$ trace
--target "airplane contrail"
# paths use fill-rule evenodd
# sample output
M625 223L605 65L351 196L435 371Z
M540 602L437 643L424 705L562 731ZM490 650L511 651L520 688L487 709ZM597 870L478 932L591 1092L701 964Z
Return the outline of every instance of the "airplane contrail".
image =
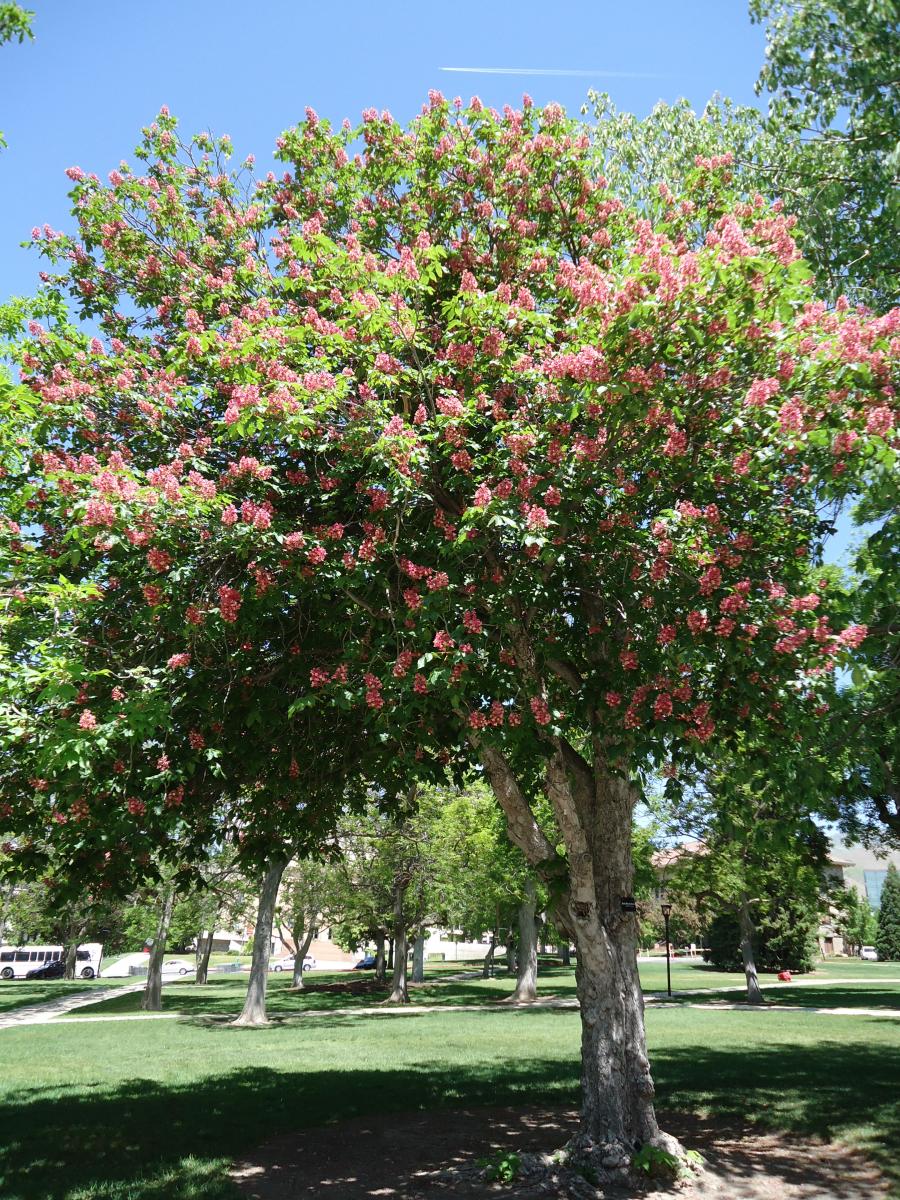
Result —
M443 66L439 69L445 72L475 74L485 74L531 76L606 77L629 79L658 79L671 78L671 76L658 73L639 72L598 69L568 69L546 68L506 67Z

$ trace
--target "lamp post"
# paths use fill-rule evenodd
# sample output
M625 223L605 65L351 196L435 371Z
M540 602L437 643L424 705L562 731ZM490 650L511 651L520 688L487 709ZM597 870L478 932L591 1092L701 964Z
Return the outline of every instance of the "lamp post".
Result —
M661 910L663 915L665 926L666 955L667 977L667 992L669 997L672 997L670 963L670 949L669 926L669 920L672 908L672 903L662 903Z

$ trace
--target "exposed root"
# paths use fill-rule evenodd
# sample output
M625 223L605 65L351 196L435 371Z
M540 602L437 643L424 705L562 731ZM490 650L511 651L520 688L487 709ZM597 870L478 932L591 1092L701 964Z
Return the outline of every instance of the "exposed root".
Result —
M662 1133L641 1151L634 1151L622 1143L597 1142L583 1134L576 1134L564 1148L552 1153L529 1152L499 1156L496 1161L480 1160L478 1164L460 1165L436 1173L433 1182L443 1187L464 1187L483 1182L497 1181L499 1169L514 1170L514 1178L499 1176L504 1182L527 1189L527 1194L566 1197L570 1200L600 1200L607 1195L642 1194L661 1178L686 1178L700 1168L695 1156L689 1156L675 1137Z

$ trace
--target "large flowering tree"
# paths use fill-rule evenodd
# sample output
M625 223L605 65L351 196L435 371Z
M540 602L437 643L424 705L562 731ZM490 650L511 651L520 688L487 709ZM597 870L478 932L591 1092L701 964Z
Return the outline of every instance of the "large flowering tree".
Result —
M698 161L684 196L669 195L655 224L626 208L604 182L589 133L554 106L497 112L432 96L410 129L371 110L359 130L333 131L313 113L278 143L286 171L251 184L222 163L228 145L202 137L183 148L167 112L147 131L138 170L122 165L105 184L72 168L78 236L35 231L51 266L21 362L34 416L5 501L12 522L7 619L18 629L62 574L95 597L72 593L71 610L107 630L184 683L200 671L210 697L246 651L268 746L287 760L293 721L311 713L356 721L367 747L387 746L396 772L424 774L467 752L481 764L505 813L511 838L550 885L558 920L577 941L582 1024L584 1133L614 1165L641 1143L666 1144L656 1124L635 957L636 919L621 902L632 894L631 822L645 770L696 765L751 720L790 741L824 677L866 630L832 626L827 594L807 584L832 509L891 453L895 414L891 377L900 320L815 302L786 217L756 197L733 194L727 155ZM66 713L39 716L87 759L114 681L94 669ZM135 753L131 792L164 804L158 765ZM190 727L178 729L178 772L218 743L226 722L192 744ZM550 844L534 814L539 790L550 798L565 852ZM36 801L17 788L6 809L12 828ZM244 719L247 754L265 743ZM301 653L292 653L296 620L304 621ZM163 704L153 721L172 727ZM110 670L122 649L104 651Z

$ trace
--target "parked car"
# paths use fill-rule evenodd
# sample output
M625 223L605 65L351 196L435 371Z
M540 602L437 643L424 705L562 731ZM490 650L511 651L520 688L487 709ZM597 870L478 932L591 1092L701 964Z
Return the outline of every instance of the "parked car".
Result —
M878 954L876 948L873 946L862 946L860 949L860 958L865 960L874 961L878 961Z
M39 980L59 979L64 978L65 972L65 961L61 958L52 961L44 965L31 970L26 973L25 978Z
M171 959L163 962L161 972L164 975L172 975L185 976L189 974L194 973L196 969L194 964L188 960L180 959Z
M355 970L363 970L374 969L376 965L376 957L370 954L365 956L356 963L353 968Z
M278 960L271 965L270 969L276 972L293 972L295 965L295 956L289 955ZM315 958L310 955L306 955L303 960L302 970L306 972L315 968L317 964Z

